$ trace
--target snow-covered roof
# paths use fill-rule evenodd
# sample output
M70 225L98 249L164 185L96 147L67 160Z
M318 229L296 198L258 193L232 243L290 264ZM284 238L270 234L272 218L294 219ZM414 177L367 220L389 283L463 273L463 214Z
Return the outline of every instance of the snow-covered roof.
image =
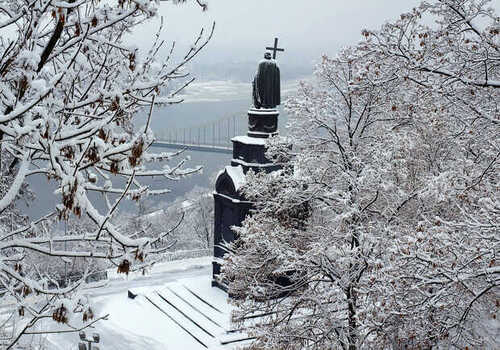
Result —
M253 108L249 110L248 109L248 114L257 115L274 115L279 114L279 111L277 109L273 108L270 109L264 108L257 109Z
M236 136L231 139L231 141L236 142L238 142L249 145L265 145L266 143L266 139L264 138L255 138L247 136Z
M271 136L275 136L279 134L279 132L277 131L273 132L269 133L271 132L254 131L248 131L248 134L251 135L260 135L265 136L260 138L265 138Z
M232 180L235 187L235 190L238 191L246 182L245 175L243 171L243 168L239 165L237 166L226 166L225 169L228 175Z

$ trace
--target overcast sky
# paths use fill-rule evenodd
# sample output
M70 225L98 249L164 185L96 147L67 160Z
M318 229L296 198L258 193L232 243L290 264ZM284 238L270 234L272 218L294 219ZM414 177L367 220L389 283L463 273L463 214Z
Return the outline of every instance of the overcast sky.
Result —
M360 38L360 33L363 28L377 28L387 20L395 18L419 4L420 0L208 0L209 10L203 13L193 0L183 5L174 6L169 2L162 4L160 13L164 18L166 26L163 37L170 40L174 39L180 44L188 45L203 26L208 28L213 20L217 23L214 37L197 62L209 64L215 63L256 61L262 57L266 46L272 46L274 36L280 37L279 45L285 48L285 53L280 55L279 60L284 63L289 62L308 63L325 53L334 55L341 46L357 42ZM149 24L133 36L145 39L153 32Z
M231 99L249 94L250 85L257 63L263 56L266 46L272 46L274 37L279 37L279 46L285 49L285 53L277 53L285 88L287 83L290 88L299 79L310 76L313 72L314 62L318 62L323 54L334 56L341 47L357 43L361 38L362 28L377 29L384 23L398 18L402 12L407 12L419 5L420 0L208 0L208 11L203 12L194 0L181 5L173 5L171 0L162 2L159 14L164 17L165 28L161 37L169 42L175 40L179 49L177 54L181 54L194 40L202 27L209 29L212 22L216 21L216 29L212 40L189 67L198 80L186 93L193 95L193 100L215 99ZM132 39L135 44L144 49L151 41L159 21L143 26L133 33ZM498 10L500 6L496 0L489 4Z

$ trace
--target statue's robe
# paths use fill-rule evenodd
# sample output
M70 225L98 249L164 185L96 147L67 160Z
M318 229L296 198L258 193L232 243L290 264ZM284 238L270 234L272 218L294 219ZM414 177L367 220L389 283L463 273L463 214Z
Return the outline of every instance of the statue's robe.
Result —
M274 60L269 59L265 59L260 61L256 75L253 81L253 92L254 106L257 108L274 108L281 103L280 88L280 71L278 66Z

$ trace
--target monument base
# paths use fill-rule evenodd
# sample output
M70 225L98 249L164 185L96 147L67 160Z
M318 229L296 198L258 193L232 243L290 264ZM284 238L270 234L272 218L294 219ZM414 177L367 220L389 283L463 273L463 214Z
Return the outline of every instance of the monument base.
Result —
M279 111L275 109L258 109L252 108L247 111L248 117L248 136L252 137L261 138L267 138L277 133L278 129L278 121Z

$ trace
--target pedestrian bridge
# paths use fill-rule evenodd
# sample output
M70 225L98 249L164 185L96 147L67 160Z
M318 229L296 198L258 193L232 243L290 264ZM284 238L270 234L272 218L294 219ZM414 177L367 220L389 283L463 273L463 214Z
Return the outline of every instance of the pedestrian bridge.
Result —
M231 140L234 136L247 134L247 118L243 118L235 116L231 116L207 123L187 128L183 128L160 130L155 131L157 139L152 145L158 147L176 149L184 149L192 151L232 154L232 145Z
M180 143L161 141L155 141L153 144L154 147L166 148L177 149L185 149L191 151L207 152L212 153L232 154L232 147L226 146L222 146L206 144L196 144Z

